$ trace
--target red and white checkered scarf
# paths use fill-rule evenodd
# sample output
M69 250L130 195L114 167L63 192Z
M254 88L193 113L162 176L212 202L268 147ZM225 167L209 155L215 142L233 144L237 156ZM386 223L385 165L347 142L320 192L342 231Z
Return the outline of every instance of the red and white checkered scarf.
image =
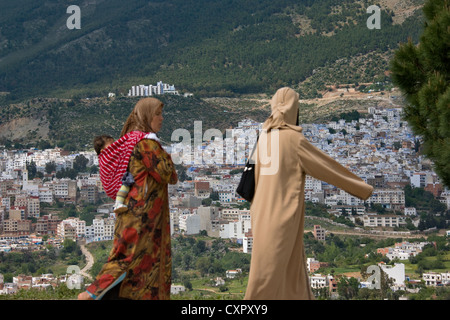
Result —
M106 193L109 197L115 200L117 192L118 192L122 184L122 178L127 170L129 161L133 150L137 143L144 138L151 138L158 141L158 139L155 134L138 131L133 131L124 135L102 151L99 156L99 169L101 182Z

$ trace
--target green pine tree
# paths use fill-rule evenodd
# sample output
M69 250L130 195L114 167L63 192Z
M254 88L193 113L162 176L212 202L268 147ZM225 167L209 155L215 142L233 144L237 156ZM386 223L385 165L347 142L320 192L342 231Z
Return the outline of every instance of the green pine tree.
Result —
M411 41L400 46L391 62L391 68L393 81L404 94L408 105L404 108L405 118L415 134L423 138L423 154L434 162L436 172L445 186L450 187L450 87L449 83L450 71L450 0L427 0L423 8L426 20L425 27L420 39L420 43L416 45Z

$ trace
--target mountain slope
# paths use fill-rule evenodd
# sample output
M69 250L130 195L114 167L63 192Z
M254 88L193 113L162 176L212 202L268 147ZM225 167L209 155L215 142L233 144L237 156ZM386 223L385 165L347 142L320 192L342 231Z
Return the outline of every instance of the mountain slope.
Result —
M109 134L118 139L123 124L139 98L123 98L64 99L48 98L35 98L19 104L11 104L0 109L0 143L8 146L12 143L17 148L21 146L28 147L36 147L41 149L56 145L68 150L80 150L92 148L92 143L94 136L102 134ZM202 134L209 129L219 129L225 135L225 130L236 125L240 121L248 117L258 121L263 121L270 113L270 108L268 104L252 101L245 106L241 103L238 108L233 108L228 102L226 105L193 97L185 98L181 96L164 95L158 97L164 104L164 123L159 135L164 143L170 143L172 139L172 133L177 129L187 129L194 138L194 121L201 121ZM173 142L181 138L175 136Z
M269 92L283 85L296 86L312 75L314 70L340 59L375 52L385 52L411 37L416 40L422 28L420 7L422 0L399 0L395 6L388 0L381 1L381 30L369 30L365 24L369 14L365 11L373 2L366 0L278 0L165 0L153 1L129 0L87 0L70 2L81 7L81 30L69 30L66 26L68 1L25 0L2 4L0 15L0 92L10 92L9 100L39 96L78 97L103 95L109 91L125 94L131 85L155 83L160 80L174 84L181 89L205 95L222 95ZM404 15L396 15L394 9Z

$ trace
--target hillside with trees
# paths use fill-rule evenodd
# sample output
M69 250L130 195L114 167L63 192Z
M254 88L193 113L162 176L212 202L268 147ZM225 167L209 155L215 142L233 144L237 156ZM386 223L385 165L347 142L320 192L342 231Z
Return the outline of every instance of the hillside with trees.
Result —
M420 0L401 0L398 6L381 0L381 29L367 29L368 7L374 3L367 0L325 0L241 1L177 0L144 2L136 0L123 1L115 0L80 1L81 29L68 29L65 22L70 16L66 12L68 3L60 1L27 0L3 5L0 14L0 86L1 98L11 102L32 97L79 97L106 96L108 92L126 93L132 85L162 81L175 84L183 90L209 96L272 92L282 86L297 86L318 72L333 81L345 79L354 82L372 82L388 70L386 61L400 42L405 42L410 38L416 43L423 26ZM315 89L307 94L315 96Z

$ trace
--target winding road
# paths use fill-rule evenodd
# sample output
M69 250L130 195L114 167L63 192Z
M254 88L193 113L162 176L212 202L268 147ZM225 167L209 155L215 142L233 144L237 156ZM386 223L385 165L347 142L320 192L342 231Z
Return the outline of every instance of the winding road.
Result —
M86 249L85 245L81 245L80 247L83 254L85 255L87 263L86 265L80 272L83 276L92 280L92 276L89 273L89 271L92 267L94 263L94 258L87 248Z

